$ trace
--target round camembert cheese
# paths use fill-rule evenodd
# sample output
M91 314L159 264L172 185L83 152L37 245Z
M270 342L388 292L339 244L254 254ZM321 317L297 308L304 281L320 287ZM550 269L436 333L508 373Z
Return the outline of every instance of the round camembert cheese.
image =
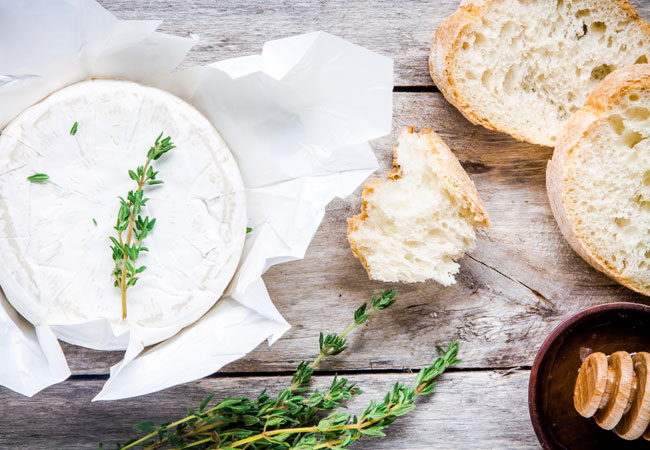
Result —
M116 337L128 331L137 333L144 345L149 345L171 336L206 313L220 297L233 276L240 258L246 233L246 215L243 183L235 160L226 144L212 124L191 105L165 91L125 81L91 80L66 87L26 110L4 129L0 136L0 285L15 309L34 325L76 326L106 319ZM137 188L127 171L145 163L147 152L162 131L177 147L152 164L165 184L145 188L145 196L150 198L141 214L157 219L154 229L143 243L150 251L141 253L137 263L147 267L137 284L127 290L128 318L121 320L121 292L114 285L112 253L108 236L116 236L115 225L120 204L118 198ZM74 343L95 348L115 348L115 344L93 335L88 326L75 333ZM36 173L48 174L49 182L33 183L26 178ZM73 135L70 130L76 121L78 131Z

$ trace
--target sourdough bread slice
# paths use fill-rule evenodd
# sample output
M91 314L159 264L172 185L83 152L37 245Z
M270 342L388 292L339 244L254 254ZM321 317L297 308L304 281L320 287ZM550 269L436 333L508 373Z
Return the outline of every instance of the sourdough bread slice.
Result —
M585 104L588 95L607 74L618 68L637 63L647 63L650 57L650 25L638 17L637 11L625 0L476 0L463 2L457 11L443 21L435 33L430 58L430 71L432 78L447 100L457 107L472 123L509 134L518 139L541 145L554 146L560 130L574 112Z
M560 134L553 156L547 167L547 189L553 213L563 234L575 251L594 267L624 285L645 295L650 294L650 65L644 63L620 69L609 75L590 95L585 106L574 115Z
M427 127L417 134L412 126L401 133L398 146L394 151L394 168L387 181L375 180L365 184L362 196L362 213L349 219L348 237L353 253L361 260L371 279L394 282L420 282L432 279L446 286L455 283L454 275L459 271L459 266L455 261L475 245L475 227L488 227L489 223L483 204L474 185L453 154L436 133Z

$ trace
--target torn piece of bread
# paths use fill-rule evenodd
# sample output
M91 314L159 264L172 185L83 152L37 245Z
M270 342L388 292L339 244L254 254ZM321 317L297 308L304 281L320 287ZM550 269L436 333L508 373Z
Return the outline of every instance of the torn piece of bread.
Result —
M432 279L446 286L455 283L454 275L459 271L459 266L455 261L475 245L475 227L489 227L489 221L482 202L475 187L454 155L436 133L427 127L417 134L412 126L401 133L398 146L394 151L394 168L387 181L375 180L365 184L362 196L362 213L349 219L348 237L353 253L361 260L371 279L393 282L420 282Z
M507 133L518 139L541 145L554 146L560 130L574 112L583 106L589 94L604 77L617 68L638 63L647 63L650 56L650 25L638 17L637 11L625 0L477 0L463 2L457 11L442 22L435 34L430 57L430 74L442 94L470 121L490 129Z
M577 112L560 134L557 146L547 168L547 189L553 213L563 234L575 251L594 267L624 285L645 295L650 294L650 65L644 64L622 68L611 74L595 89L588 99L586 106Z

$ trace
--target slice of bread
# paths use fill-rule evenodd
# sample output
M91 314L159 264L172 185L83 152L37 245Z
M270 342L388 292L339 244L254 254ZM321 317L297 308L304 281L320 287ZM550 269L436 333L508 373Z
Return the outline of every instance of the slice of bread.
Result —
M431 76L442 93L468 119L487 128L507 133L518 139L541 145L554 146L560 130L574 112L585 104L588 95L607 74L618 68L637 63L647 63L650 58L650 25L638 17L637 11L625 0L477 0L463 2L456 12L444 20L436 31L429 62Z
M589 96L586 106L578 111L561 132L552 159L547 166L547 189L553 213L563 234L575 251L594 267L624 285L645 295L650 295L650 65L644 64L620 69L609 75Z
M454 275L460 268L455 261L473 247L476 238L475 227L489 227L489 221L482 202L475 187L453 154L436 133L427 127L417 134L412 126L401 133L398 146L394 151L394 168L387 181L375 180L365 184L362 196L362 213L349 219L348 237L353 253L361 260L371 279L394 282L420 282L432 279L446 286L455 283Z

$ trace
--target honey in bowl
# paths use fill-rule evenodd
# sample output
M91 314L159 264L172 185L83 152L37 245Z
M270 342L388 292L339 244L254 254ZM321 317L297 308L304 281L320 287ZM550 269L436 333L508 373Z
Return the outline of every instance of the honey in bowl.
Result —
M650 448L650 443L644 439L624 440L613 431L602 429L593 418L581 417L574 405L574 391L580 368L583 362L589 355L598 352L608 355L621 351L633 354L650 351L650 307L631 303L615 303L594 307L580 313L560 325L549 337L540 350L531 374L531 383L529 389L529 398L531 417L537 436L545 449L557 449L580 450Z

